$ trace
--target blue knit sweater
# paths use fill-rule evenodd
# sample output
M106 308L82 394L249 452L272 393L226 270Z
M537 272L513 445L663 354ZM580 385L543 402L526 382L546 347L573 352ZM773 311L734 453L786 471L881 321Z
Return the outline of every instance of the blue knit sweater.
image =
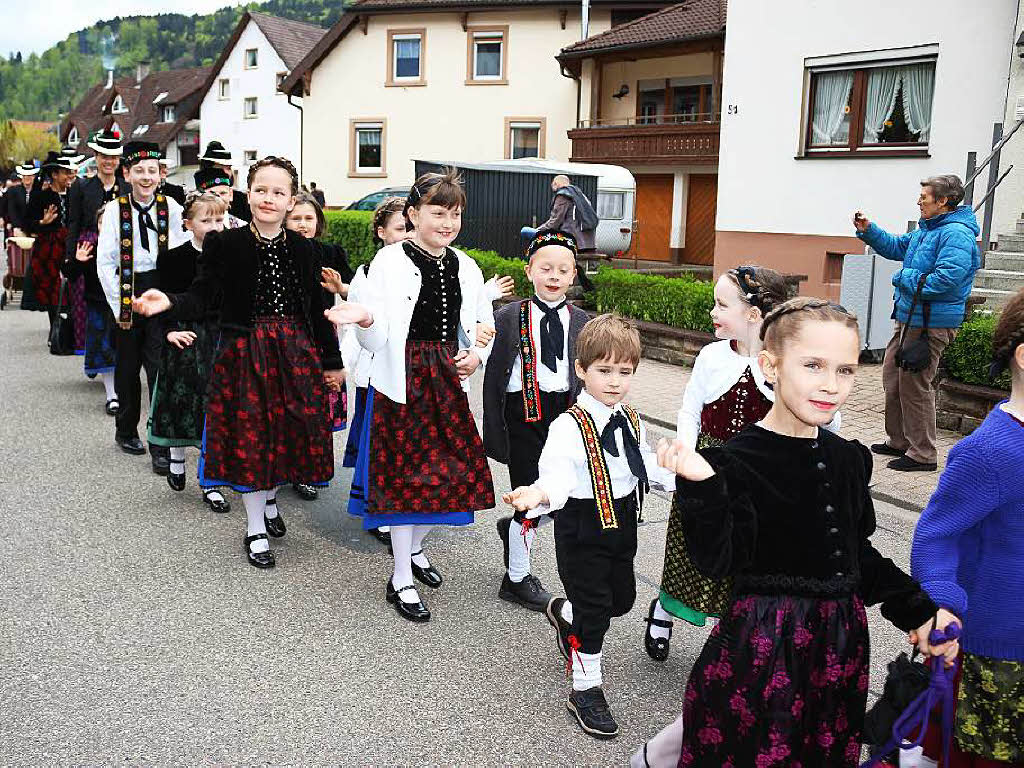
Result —
M979 427L952 449L937 488L918 523L914 537L911 560L912 573L935 602L964 619L963 649L981 655L1024 662L1024 463L1024 426L997 405Z

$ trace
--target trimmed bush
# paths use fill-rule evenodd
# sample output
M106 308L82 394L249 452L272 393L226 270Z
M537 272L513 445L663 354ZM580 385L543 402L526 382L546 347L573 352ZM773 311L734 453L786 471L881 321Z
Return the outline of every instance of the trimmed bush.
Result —
M325 211L327 227L322 239L345 248L349 264L353 268L370 261L376 252L377 248L372 235L372 223L373 213L369 211L330 211Z
M511 276L515 281L515 295L522 297L533 296L533 287L525 273L526 262L519 259L510 259L504 258L492 251L466 250L467 255L473 258L481 269L485 281L494 276Z
M993 387L1010 390L1010 372L1005 372L994 383L989 377L988 372L992 355L992 341L999 314L983 311L975 312L961 327L957 336L944 352L943 360L947 373L954 379L969 384Z
M691 275L669 278L653 275L648 275L602 266L596 275L591 277L595 287L593 303L599 313L613 312L639 320L660 323L682 329L709 332L714 332L709 312L714 304L712 283L696 280Z

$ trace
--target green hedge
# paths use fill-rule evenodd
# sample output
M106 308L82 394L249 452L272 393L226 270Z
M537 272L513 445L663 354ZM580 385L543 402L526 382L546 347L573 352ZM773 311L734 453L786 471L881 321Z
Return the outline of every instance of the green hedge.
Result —
M330 210L325 212L327 224L324 240L344 247L347 253L350 266L354 268L370 261L378 249L373 238L372 227L373 211L336 211Z
M470 249L465 252L474 259L481 269L485 281L494 276L511 276L515 281L515 295L523 297L531 296L533 292L533 287L526 275L525 270L526 261L518 259L510 259L504 258L492 251L482 251Z
M1007 371L994 382L989 378L988 371L991 362L993 334L998 320L998 315L988 311L980 311L975 313L964 323L955 339L944 352L943 360L947 373L954 379L970 384L1010 389L1010 377Z
M594 304L598 312L615 312L635 319L664 324L683 329L713 332L710 311L714 304L712 283L697 280L690 276L668 278L602 266L596 275L591 277L595 287Z

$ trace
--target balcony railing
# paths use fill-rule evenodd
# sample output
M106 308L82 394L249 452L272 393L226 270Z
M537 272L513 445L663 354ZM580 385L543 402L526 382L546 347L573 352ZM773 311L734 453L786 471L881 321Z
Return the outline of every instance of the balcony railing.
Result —
M595 121L581 121L578 128L570 130L568 134L572 144L572 162L601 162L634 164L689 163L714 163L718 162L720 126L717 115L655 115Z

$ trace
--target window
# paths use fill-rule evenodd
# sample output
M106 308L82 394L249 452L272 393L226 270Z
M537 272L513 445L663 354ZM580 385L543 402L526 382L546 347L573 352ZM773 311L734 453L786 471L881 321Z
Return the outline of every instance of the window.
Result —
M806 155L858 154L863 155L901 153L926 154L930 135L935 69L935 60L927 60L904 64L887 62L854 68L832 68L810 72L810 100L807 117Z
M258 110L257 97L246 97L244 100L244 105L243 114L245 119L253 119L258 117Z
M243 154L244 156L244 162L246 166L254 164L257 160L257 150L245 150Z
M175 118L175 108L172 104L162 107L161 122L167 123L174 122Z
M112 102L111 111L114 114L120 114L128 112L128 110L121 95L117 94Z
M78 132L77 127L73 126L72 127L68 134L67 139L67 143L70 145L77 145L79 142L79 136Z
M425 29L408 29L404 30L388 30L389 55L386 85L391 86L425 85L424 72Z
M288 72L278 72L276 75L276 89L278 93L282 93L281 86L286 78L287 78Z
M148 132L150 126L147 124L142 124L135 127L132 133L133 136L141 136Z
M258 49L255 48L245 49L244 59L245 58L244 68L248 69L253 69L258 67Z
M367 118L350 121L350 159L349 176L359 176L385 177L385 147L386 127L384 119Z
M637 103L637 124L684 123L702 121L713 121L717 119L716 110L713 100L711 78L693 77L640 80L637 85L638 94Z
M230 97L230 80L227 78L220 78L218 81L218 99L223 100L228 100Z
M467 67L467 84L493 84L502 85L507 84L507 48L508 26L495 26L493 27L471 27L467 30L468 38Z
M624 213L625 192L605 192L599 191L597 195L597 201L596 211L599 219L622 220Z
M505 157L509 159L534 158L544 157L545 147L546 119L534 117L514 117L505 119Z

